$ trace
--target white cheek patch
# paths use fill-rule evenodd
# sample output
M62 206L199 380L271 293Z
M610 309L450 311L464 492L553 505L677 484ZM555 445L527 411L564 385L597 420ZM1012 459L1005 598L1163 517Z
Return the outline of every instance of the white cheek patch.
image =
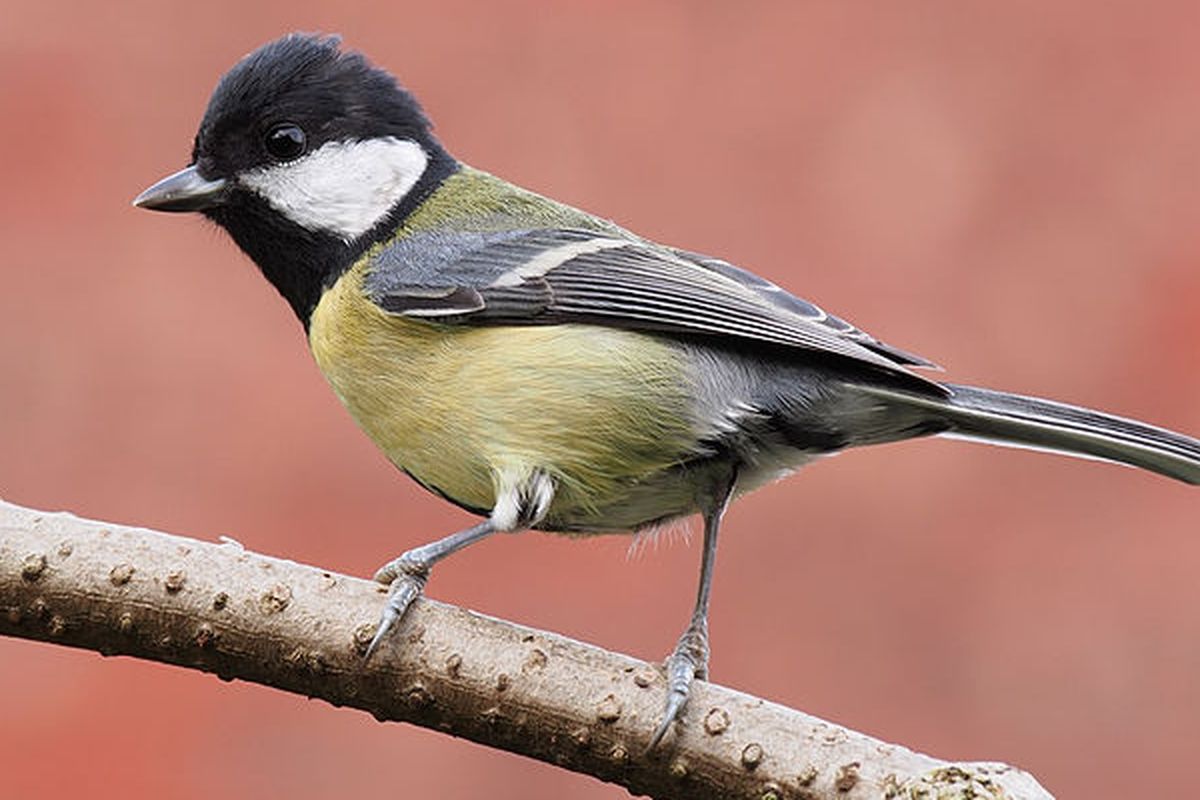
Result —
M298 160L254 170L239 177L240 184L254 191L293 222L309 230L330 232L349 242L370 229L412 189L426 169L428 157L422 147L414 141L387 137L371 140L330 142Z

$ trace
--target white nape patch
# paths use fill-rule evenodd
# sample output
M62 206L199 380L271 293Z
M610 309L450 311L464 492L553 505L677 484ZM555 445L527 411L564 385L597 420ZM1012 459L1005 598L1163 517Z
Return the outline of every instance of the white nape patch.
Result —
M426 169L428 156L420 145L410 140L387 137L368 140L329 142L300 159L254 170L239 177L239 183L260 195L273 207L295 223L309 230L330 232L348 242L371 229L412 189Z
M576 257L601 251L630 245L634 243L628 240L598 237L591 239L565 244L542 252L533 258L495 280L491 285L495 287L509 287L519 285L528 278L540 277Z

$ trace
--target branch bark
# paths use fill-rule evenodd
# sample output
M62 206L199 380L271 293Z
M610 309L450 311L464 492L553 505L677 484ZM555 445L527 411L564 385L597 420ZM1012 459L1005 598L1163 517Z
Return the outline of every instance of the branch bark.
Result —
M876 798L973 798L1039 800L1052 797L1027 773L999 763L949 763L888 744L785 707L709 683L697 682L682 724L654 753L644 752L664 700L664 677L656 665L426 599L419 599L399 628L395 642L364 663L363 655L384 597L376 583L246 551L234 543L209 543L153 531L27 509L0 501L0 634L165 662L266 685L370 712L379 720L410 722L588 774L655 798L746 798L810 800Z

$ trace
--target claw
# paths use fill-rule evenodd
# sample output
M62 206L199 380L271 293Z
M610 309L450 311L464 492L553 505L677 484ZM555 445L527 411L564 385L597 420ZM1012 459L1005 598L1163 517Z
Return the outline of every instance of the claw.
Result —
M380 645L399 619L399 615L387 604L383 611L375 633L364 655L364 661L369 661Z
M672 725L678 718L688 699L688 692L686 687L680 692L673 685L669 692L663 716L647 748L648 752L654 750L661 742Z
M682 637L666 663L668 692L664 714L646 750L651 751L657 747L673 724L679 717L687 703L692 682L697 677L703 678L707 672L707 637L705 626L694 624Z
M425 577L401 572L391 580L391 587L374 636L365 653L364 660L369 660L423 590ZM377 578L391 568L391 564L377 572Z

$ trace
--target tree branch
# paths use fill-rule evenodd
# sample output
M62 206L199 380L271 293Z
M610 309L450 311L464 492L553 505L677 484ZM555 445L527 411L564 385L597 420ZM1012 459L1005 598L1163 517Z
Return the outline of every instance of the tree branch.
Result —
M623 655L425 599L419 600L399 627L394 643L365 663L362 654L382 605L384 590L375 583L245 551L234 543L213 544L152 531L30 510L0 501L0 633L191 667L369 711L380 720L407 721L591 775L658 798L761 798L806 800L876 798L972 798L1040 800L1051 797L1029 774L999 763L947 763L848 730L787 708L709 683L696 682L683 724L653 753L644 752L665 698L660 668Z

